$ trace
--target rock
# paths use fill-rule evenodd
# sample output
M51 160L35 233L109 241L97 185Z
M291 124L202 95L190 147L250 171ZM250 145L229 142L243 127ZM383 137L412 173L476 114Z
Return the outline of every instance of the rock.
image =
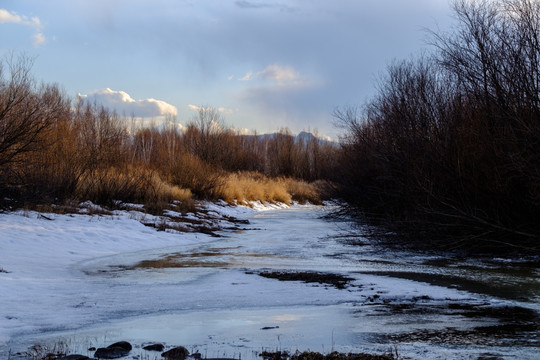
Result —
M160 352L164 350L164 345L162 344L152 344L150 345L144 346L143 349L149 351L158 351Z
M169 350L161 354L161 356L166 358L168 360L183 360L189 355L189 351L184 347L183 346L179 346Z
M127 351L131 351L132 350L132 346L129 342L125 341L119 341L121 342L117 342L108 346L107 348L119 348L123 349Z
M96 351L96 348L95 347L92 347L88 348L88 351Z
M94 358L95 357L99 359L116 359L122 357L127 356L129 352L121 348L110 348L106 347L108 348L98 348L94 354Z
M59 360L94 360L86 356L78 354L71 354L73 355L68 355L60 358Z
M131 344L125 341L121 341L110 345L106 348L98 348L94 354L94 357L101 359L114 359L126 356L128 355L132 348Z

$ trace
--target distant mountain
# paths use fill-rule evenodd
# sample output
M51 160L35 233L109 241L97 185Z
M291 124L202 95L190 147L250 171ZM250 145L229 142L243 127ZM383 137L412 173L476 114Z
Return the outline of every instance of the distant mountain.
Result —
M337 142L332 140L329 138L316 137L312 132L301 131L298 135L290 135L294 137L295 142L308 142L313 140L317 138L320 143L338 144ZM258 139L272 139L280 135L284 134L276 132L272 133L256 135ZM251 137L255 135L242 135L246 137Z
M306 142L311 141L316 138L314 134L308 132L302 131L297 135L296 136L296 140L298 141L302 141ZM321 140L323 140L322 138Z

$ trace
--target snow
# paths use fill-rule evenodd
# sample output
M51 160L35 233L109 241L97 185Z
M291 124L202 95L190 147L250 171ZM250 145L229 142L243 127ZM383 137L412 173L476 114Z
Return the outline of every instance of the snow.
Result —
M85 281L81 275L73 271L73 266L84 259L103 257L127 251L137 251L170 246L177 244L194 244L210 240L209 236L190 234L182 235L159 232L145 226L135 219L128 212L111 216L65 215L46 214L48 220L36 212L18 212L0 215L0 265L9 273L3 273L0 277L1 290L0 305L3 318L0 327L0 342L8 341L11 333L26 330L63 326L67 316L79 316L75 306L85 301L78 298L84 299Z
M131 313L145 313L150 307L159 312L160 301L156 304L155 299L163 298L161 307L168 308L173 307L167 299L188 296L183 288L178 288L168 279L175 270L155 272L136 271L127 275L120 281L110 277L105 283L87 277L78 267L88 272L92 264L108 263L117 261L126 266L126 258L135 263L150 255L147 251L157 249L157 255L165 251L209 243L216 239L204 234L159 232L142 224L141 220L152 222L157 221L156 217L135 211L115 211L113 215L55 214L42 214L30 211L19 211L0 215L0 266L5 270L0 277L0 305L2 320L0 324L0 344L4 344L15 334L23 332L82 326L100 317L100 311L104 311L103 317L110 316L117 305ZM211 292L220 291L233 304L241 298L236 291L228 291L230 282L241 281L235 278L242 275L233 273L224 278L219 273L208 279L209 288L190 290L191 301L182 307L198 307L204 297L211 297ZM222 204L207 204L207 210L214 211L214 215L241 216L252 214L255 210L248 207L233 207ZM186 281L209 275L205 269L197 269L184 275ZM148 291L134 298L133 293L146 284L152 288ZM280 291L279 287L264 285L264 292ZM93 204L82 204L85 209L101 210ZM242 287L252 289L255 284L244 280ZM116 283L122 283L124 287L109 289ZM170 216L182 215L171 211ZM280 303L274 299L268 303ZM194 214L189 218L199 219ZM207 302L208 306L219 306Z
M204 204L205 210L217 219L204 220L225 224L225 216L250 220L240 232L222 232L224 237L218 238L203 234L159 231L142 223L164 221L159 217L141 213L136 206L130 206L131 211L114 211L110 215L44 214L28 211L0 214L0 267L6 271L0 273L0 359L4 347L45 337L78 334L97 339L110 333L110 338L173 342L175 337L210 349L227 344L232 352L240 340L249 338L243 346L252 349L279 345L302 348L318 346L324 341L327 351L335 343L344 351L357 350L361 341L350 338L387 326L375 316L377 307L369 306L374 301L415 301L428 296L431 304L461 301L481 303L504 301L422 282L372 274L383 255L370 246L364 248L368 261L350 252L350 247L334 240L349 231L351 224L339 221L329 222L319 218L337 205L315 206L252 203L247 206L231 206L223 202ZM256 276L256 272L271 269L341 273L355 278L344 291L326 285L279 281ZM173 257L187 266L125 270L142 261L163 259ZM420 260L408 254L395 253L396 265L386 264L385 269L401 269L399 262L414 266ZM358 308L363 309L360 322L349 314ZM279 331L259 332L261 327L279 325ZM184 219L201 220L199 214L188 214ZM410 318L396 318L391 321L407 323ZM180 212L168 211L169 216L181 216ZM329 332L329 328L336 329L335 340ZM433 326L444 326L433 318ZM460 318L455 327L465 326ZM357 342L356 348L344 345ZM87 208L95 209L93 204L85 204Z

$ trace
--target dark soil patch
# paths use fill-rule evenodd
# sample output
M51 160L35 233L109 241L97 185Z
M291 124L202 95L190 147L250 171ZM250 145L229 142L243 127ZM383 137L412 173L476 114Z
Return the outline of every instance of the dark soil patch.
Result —
M538 313L531 309L515 306L504 306L500 307L486 306L479 306L468 304L457 303L455 304L449 304L447 308L454 310L460 315L472 318L486 317L498 319L501 321L524 322L540 322L540 317Z
M189 259L183 258L176 256L169 256L162 259L148 260L144 260L133 266L125 268L126 270L145 269L153 269L176 268L208 267L215 268L227 267L229 265L227 262L219 261L205 261L201 259Z
M161 222L154 223L152 222L141 222L143 225L154 228L159 231L165 231L170 230L179 232L184 233L193 233L195 232L207 234L213 237L222 237L215 232L223 229L216 226L211 226L204 224L200 224L194 225L192 222L191 225L187 226L181 223L168 223L163 221Z
M360 273L381 276L386 276L410 280L427 283L433 285L457 289L479 294L484 294L500 298L507 299L525 301L531 301L540 290L540 284L533 284L529 282L522 284L506 284L502 282L485 282L478 280L474 280L456 276L452 276L441 274L434 274L419 272L391 271L373 271L371 272L358 272Z
M195 218L187 213L179 215L170 215L160 214L160 220L155 222L149 221L140 221L144 225L154 228L159 231L172 231L184 233L203 233L215 237L223 237L217 232L222 231L241 231L245 229L238 225L245 225L249 224L249 220L241 219L226 215L219 214L203 209L197 209Z
M252 258L272 257L272 255L249 252L234 251L242 248L240 247L225 247L223 248L212 248L205 251L190 253L174 253L162 258L149 260L144 260L132 266L122 268L126 270L161 268L180 268L199 267L226 268L240 266L244 261L248 261Z
M526 325L512 324L506 324L482 327L478 327L468 330L463 330L451 328L447 328L440 330L423 330L406 333L390 334L382 336L383 340L391 343L414 342L420 342L432 344L458 345L493 346L501 346L512 347L516 346L531 347L540 347L540 339L533 335L537 332L538 327L531 324Z
M525 323L533 322L534 323L540 323L540 315L534 310L517 306L492 306L487 303L482 304L458 303L442 304L440 305L417 302L421 300L430 300L426 297L413 298L414 302L407 302L376 304L381 306L378 310L381 314L387 315L398 314L418 315L431 314L439 314L447 316L460 316L479 319L484 318L497 320L502 322Z
M281 281L301 281L307 283L316 283L330 285L334 286L339 289L344 289L347 284L354 279L352 278L337 274L313 272L298 272L294 271L290 272L284 271L265 271L258 274L261 276L267 278L277 279Z
M392 354L376 355L361 353L352 353L344 354L346 353L333 352L329 354L324 354L317 352L312 352L308 351L302 352L297 352L293 354L286 352L279 351L275 352L269 352L263 351L260 355L265 360L394 360L395 358Z
M420 342L436 344L502 346L540 347L540 316L533 310L517 306L507 306L501 307L491 306L486 304L482 305L457 303L445 305L435 305L411 303L405 304L386 304L381 306L380 313L403 314L418 316L433 314L440 314L446 316L460 316L477 319L485 319L494 325L480 326L468 329L458 329L450 327L442 329L428 329L402 333L381 335L382 341L393 343L410 342Z

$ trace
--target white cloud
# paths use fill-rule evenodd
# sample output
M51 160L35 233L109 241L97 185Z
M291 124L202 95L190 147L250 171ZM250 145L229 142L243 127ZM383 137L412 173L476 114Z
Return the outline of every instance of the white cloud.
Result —
M165 120L162 124L160 128L160 129L167 130L175 130L181 132L185 131L186 128L180 123L176 121L170 120Z
M23 18L15 13L11 13L5 9L0 9L0 24L5 23L19 23L19 24L23 23Z
M232 114L236 111L235 110L223 107L218 107L217 109L220 113L227 114L231 115Z
M38 32L33 36L34 42L33 42L35 46L38 46L44 43L46 40L45 36L40 32Z
M190 110L193 111L198 111L203 107L201 107L194 105L190 104L186 107Z
M37 17L32 17L31 20L31 22L35 27L40 28L41 28L41 22L39 18Z
M86 95L79 94L79 97L82 98L91 103L96 103L116 112L121 115L132 116L144 118L148 118L164 116L176 116L178 112L176 107L163 101L154 99L152 98L140 100L135 100L127 93L123 91L114 91L108 88L96 91Z
M0 11L0 24L7 23L13 23L34 28L35 32L33 36L33 42L35 46L45 43L46 39L42 31L42 27L40 19L37 17L33 17L29 19L28 17L19 15L17 13L8 11L8 10L2 8Z
M288 82L297 81L300 77L299 73L295 71L292 67L288 66L282 66L276 64L265 67L266 68L258 73L259 76L265 79L280 82Z
M290 66L285 66L276 64L272 64L262 70L255 73L251 72L246 73L243 77L238 79L240 81L244 81L259 80L266 83L268 85L289 88L293 88L304 87L310 85L310 82L303 78L300 73Z
M249 135L253 134L253 132L246 128L237 129L233 128L229 129L239 135Z
M247 72L245 76L239 79L241 81L250 81L252 79L253 75L253 73L251 72Z
M190 105L187 105L188 110L194 111L207 110L212 109L212 107L208 107L198 106L192 104L188 104ZM220 113L225 114L229 114L227 115L234 114L232 113L239 111L237 110L231 109L223 107L219 107L217 108L213 108L216 110Z

